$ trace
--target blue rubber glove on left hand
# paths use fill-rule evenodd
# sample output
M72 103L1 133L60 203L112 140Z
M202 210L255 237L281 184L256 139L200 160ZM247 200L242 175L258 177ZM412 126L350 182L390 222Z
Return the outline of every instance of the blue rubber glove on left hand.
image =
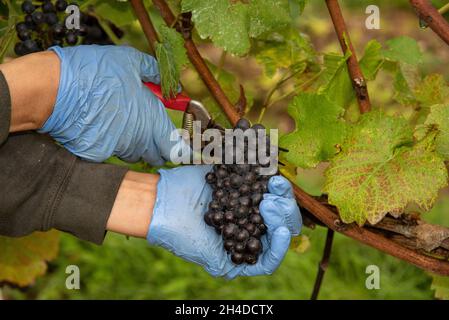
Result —
M264 199L259 206L261 214L267 227L267 234L262 236L263 251L255 265L235 265L223 247L222 236L204 222L204 214L207 210L212 197L212 189L205 181L205 175L211 170L212 166L201 165L197 166L186 166L168 170L160 170L160 178L157 188L157 197L147 238L150 244L161 246L184 259L202 265L212 276L224 276L229 279L239 276L251 276L271 274L277 269L284 257L289 247L291 237L300 234L302 222L299 208L293 196L291 185L286 179L280 176L275 176L270 179L268 185L269 193L264 194Z
M74 154L85 159L97 162L101 162L114 155L128 162L135 162L142 159L153 165L161 165L168 160L173 147L182 148L187 147L179 136L175 142L170 142L170 134L175 128L159 99L143 85L142 81L159 83L160 79L157 62L153 57L130 47L120 46L99 46L92 45L62 48L58 47L49 48L59 56L61 63L60 80L56 103L52 114L39 132L48 133L57 141Z

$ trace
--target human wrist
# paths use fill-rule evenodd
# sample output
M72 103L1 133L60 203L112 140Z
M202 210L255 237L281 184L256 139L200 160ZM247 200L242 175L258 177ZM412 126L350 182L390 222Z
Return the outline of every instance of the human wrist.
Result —
M0 65L0 69L3 73L8 84L11 98L11 115L10 132L14 132L39 129L42 126L51 114L56 100L59 85L60 69L60 61L56 54L52 52L39 52L21 57Z
M142 238L146 238L153 213L153 209L155 204L157 191L157 186L159 179L159 175L142 173L129 171L125 176L120 187L109 218L107 224L107 230L131 236Z

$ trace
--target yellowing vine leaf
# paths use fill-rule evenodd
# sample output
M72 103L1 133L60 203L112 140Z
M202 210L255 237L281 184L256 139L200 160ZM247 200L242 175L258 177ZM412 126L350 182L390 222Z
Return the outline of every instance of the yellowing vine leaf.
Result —
M273 77L278 69L290 69L292 73L296 73L299 74L305 70L309 64L314 65L316 62L316 54L308 39L305 38L294 29L290 29L281 34L279 33L274 34L273 36L263 40L257 41L253 52L254 52L257 62L263 65L265 70L265 74L269 77Z
M4 281L21 286L26 286L34 282L37 277L43 275L47 269L46 262L56 258L58 252L59 234L57 231L49 231L51 232L41 233L39 232L25 237L19 238L0 237L0 282Z
M437 128L438 132L435 141L436 146L436 150L444 159L449 160L449 104L444 105L442 104L438 104L430 107L430 112L424 124L417 128L416 136L419 138L431 131Z
M289 115L296 121L296 127L295 131L282 137L279 144L290 151L285 154L285 159L289 162L297 166L304 168L315 167L320 161L325 161L334 156L337 151L337 145L343 141L345 136L346 124L341 118L345 110L332 102L324 95L306 93L302 93L296 96L288 108Z
M418 84L415 89L415 93L416 99L420 102L423 107L429 107L436 104L440 104L449 103L449 88L447 83L443 76L439 74L431 74L426 76L422 82Z
M408 203L414 202L425 210L430 209L434 202L440 189L447 185L447 171L442 158L434 152L434 135L430 134L413 146L412 129L404 119L387 116L380 112L374 111L362 116L359 122L352 127L343 145L341 153L334 157L325 173L326 181L324 192L328 194L329 203L338 207L341 218L345 223L355 222L362 226L366 221L372 224L376 224L388 213L398 217Z
M285 27L291 20L289 12L289 4L287 0L255 0L243 1L221 0L182 0L182 12L192 12L192 19L201 38L210 38L214 44L223 48L228 52L239 55L245 55L250 50L250 38L258 37L264 33Z

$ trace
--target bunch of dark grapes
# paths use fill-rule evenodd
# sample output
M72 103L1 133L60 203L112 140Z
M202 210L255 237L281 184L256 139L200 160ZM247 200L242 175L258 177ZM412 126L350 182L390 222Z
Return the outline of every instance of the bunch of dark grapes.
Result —
M31 53L45 50L52 46L73 46L80 43L87 44L114 44L101 26L96 18L86 13L80 13L80 29L67 29L65 21L67 17L65 11L69 3L65 0L58 0L54 1L48 0L41 0L35 1L25 0L22 4L21 9L24 15L23 21L16 24L16 28L17 36L20 41L15 44L14 51L18 56L22 56ZM123 32L110 22L109 25L118 38L123 37Z
M266 233L267 229L262 216L260 214L259 205L263 198L263 194L267 191L268 181L271 175L259 175L261 166L257 164L217 164L213 166L213 170L205 176L206 182L213 187L213 194L208 210L205 214L204 219L207 224L215 228L216 232L222 235L224 242L224 248L231 256L231 260L238 265L244 263L255 264L262 249L261 237ZM245 130L255 130L266 129L261 125L257 124L252 127L246 119L240 119L235 128ZM248 151L245 146L245 155Z

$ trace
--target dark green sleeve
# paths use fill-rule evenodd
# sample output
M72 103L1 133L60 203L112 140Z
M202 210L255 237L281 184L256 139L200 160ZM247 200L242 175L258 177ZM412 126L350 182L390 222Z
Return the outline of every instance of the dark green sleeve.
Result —
M35 133L14 134L8 137L10 116L9 95L7 86L0 84L0 103L0 141L4 141L0 149L0 235L15 237L27 235L35 231L46 231L53 228L70 233L81 239L101 244L105 235L106 224L115 200L117 193L127 169L123 167L104 164L96 164L81 160L53 142L49 137Z

